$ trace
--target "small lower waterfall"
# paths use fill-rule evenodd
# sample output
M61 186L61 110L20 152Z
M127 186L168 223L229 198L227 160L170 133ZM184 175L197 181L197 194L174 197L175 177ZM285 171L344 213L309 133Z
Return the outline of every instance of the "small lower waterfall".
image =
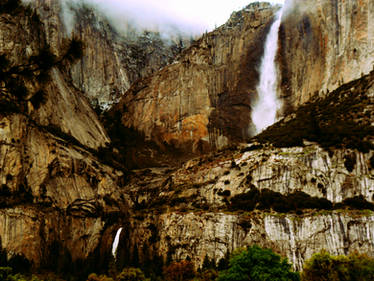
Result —
M120 235L122 230L122 226L121 228L119 228L117 232L114 240L112 246L112 254L115 259L116 259L116 254L119 242Z
M257 87L258 97L252 110L252 121L255 126L256 134L260 132L275 122L277 111L281 109L281 102L277 99L278 77L276 64L275 60L278 48L278 35L283 11L283 7L276 15L275 20L271 27L265 43L265 51L262 59L260 71L260 81Z

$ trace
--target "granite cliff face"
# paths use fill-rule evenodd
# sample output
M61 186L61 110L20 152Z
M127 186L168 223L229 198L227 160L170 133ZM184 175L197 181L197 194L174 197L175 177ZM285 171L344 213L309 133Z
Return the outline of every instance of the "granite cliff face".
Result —
M125 237L131 241L121 251L139 251L138 255L142 258L152 255L175 259L191 259L197 267L201 266L206 256L217 263L235 248L255 244L271 248L291 260L297 270L301 270L304 262L314 253L324 249L334 254L347 254L356 250L373 255L374 247L372 238L373 212L365 209L374 209L374 156L373 152L374 138L373 118L374 94L374 72L342 86L328 96L307 105L277 123L255 138L259 143L248 144L240 149L230 149L187 161L183 167L174 171L166 169L149 169L136 171L126 189L131 199L130 205L134 213ZM314 112L314 121L304 117L305 112ZM345 116L344 125L336 125L337 120L343 120L341 114ZM307 126L310 121L312 130ZM302 142L297 145L298 137Z
M33 71L24 77L18 71L28 58L39 54L48 43L40 27L40 22L31 10L20 7L10 14L4 13L0 14L1 54L9 58L13 71L12 78L20 76L25 80L25 97L11 89L7 88L6 71L3 62L1 71L2 75L0 126L0 234L1 248L5 249L9 258L20 255L30 261L34 267L51 266L65 255L74 261L87 259L100 245L102 233L105 229L107 218L118 212L127 213L126 201L121 193L121 185L124 173L104 164L99 159L97 150L110 142L105 131L89 103L67 78L61 65L52 66L49 72L48 81L39 82L40 70ZM37 107L33 97L42 91L42 100Z
M133 128L144 134L146 139L151 139L161 146L168 145L183 151L191 151L197 153L204 152L225 146L230 142L246 139L250 134L250 128L251 96L255 95L259 75L257 70L263 51L263 44L277 8L265 3L256 3L250 5L245 9L232 15L228 22L214 31L205 35L192 46L184 51L174 63L164 68L151 77L135 83L114 110L122 112L122 122L125 127Z
M194 46L182 53L178 60L155 75L134 84L115 110L122 112L122 121L125 127L130 127L143 133L147 139L152 139L162 147L169 145L183 151L201 152L223 147L230 143L244 140L253 134L253 126L250 116L253 98L257 93L258 71L259 63L263 50L263 42L273 18L275 8L265 4L254 4L234 15L227 24L204 36ZM374 40L372 14L374 9L372 1L295 1L289 0L286 4L281 26L279 48L277 59L280 72L281 96L283 100L285 113L289 113L309 100L325 95L342 85L369 73L373 64Z
M280 56L282 71L283 88L292 92L287 99L289 105L297 105L311 98L304 95L307 85L333 85L334 73L329 70L316 83L309 79L313 70L318 77L319 58L344 77L343 85L335 91L309 102L248 143L220 151L213 150L231 142L243 140L250 136L251 96L255 95L258 76L256 68L263 52L263 42L278 7L256 3L233 15L227 24L204 36L179 56L177 61L146 78L134 83L111 113L119 117L122 125L139 131L160 147L173 147L190 153L211 152L186 162L179 167L151 168L125 172L112 157L116 150L85 95L107 102L114 97L112 89L124 89L140 77L148 75L169 59L152 51L153 56L132 57L147 39L136 48L127 42L119 43L116 33L89 9L83 8L76 36L86 43L86 54L81 61L55 63L49 68L47 81L41 82L32 75L39 76L39 70L23 77L27 94L19 95L6 87L6 81L0 80L0 241L9 258L21 255L38 267L65 272L74 264L83 272L83 260L95 266L92 270L107 268L111 259L110 250L116 229L123 227L117 259L119 266L131 264L131 255L138 261L149 262L152 257L170 261L190 258L199 268L206 257L217 262L238 247L254 244L269 247L289 259L298 270L314 252L325 249L334 254L346 254L356 250L374 256L374 128L374 72L353 81L356 76L349 68L355 62L331 55L332 49L327 47L325 57L316 56L311 64L285 63L306 50L293 48L298 36L291 36L294 27L291 16L283 23ZM55 1L36 1L40 22L32 10L21 8L13 14L1 12L0 17L0 54L5 55L13 66L20 66L49 44L57 59L64 55L68 46ZM307 12L303 32L318 22L316 14L328 11L318 9ZM359 61L369 54L363 46L356 66L365 72L368 67ZM358 36L361 25L348 23L349 36ZM8 70L1 57L1 79ZM346 9L353 9L353 1L344 1ZM37 103L34 98L42 90L43 100ZM333 3L318 1L317 7ZM95 36L103 30L108 32L105 36ZM155 48L164 54L163 47L151 45ZM126 55L119 55L125 46Z
M289 0L286 5L290 6L287 13L284 17L280 33L280 43L279 60L281 71L281 89L286 101L286 109L294 108L313 98L326 95L341 85L367 74L373 69L374 59L374 2L369 0L359 1L354 0L344 1L303 1Z
M168 254L177 260L191 258L197 267L201 266L206 256L217 263L236 248L256 244L273 249L290 260L299 271L304 261L314 253L324 249L334 254L345 254L357 250L372 255L374 249L372 227L374 222L372 211L356 211L343 208L334 211L315 208L310 209L277 213L273 211L270 203L279 199L268 199L269 209L258 206L258 210L250 211L251 200L244 204L250 209L237 210L232 208L236 197L245 194L253 194L248 197L256 196L251 191L256 190L277 192L275 198L303 192L313 197L326 199L335 205L350 199L360 196L373 203L374 182L373 177L374 170L372 165L373 153L361 153L354 150L345 149L335 150L333 156L316 145L310 145L305 147L291 148L274 148L266 147L247 152L229 152L190 161L182 168L174 172L158 170L139 171L127 188L135 215L127 230L132 246L136 245L141 257L142 250L147 248L154 255L161 255L166 259ZM356 161L352 170L346 163L347 157L353 157ZM312 200L310 197L300 200ZM250 151L256 147L252 145ZM134 250L130 248L123 251Z
M83 4L72 4L67 1L64 5L60 0L38 0L32 3L37 10L44 25L47 41L56 53L61 52L61 47L68 37L73 37L83 41L85 46L84 56L79 62L67 67L73 85L83 92L94 106L99 105L106 110L123 95L130 87L132 83L139 79L150 75L173 60L187 42L184 38L180 37L178 40L162 39L160 33L149 31L140 31L129 24L126 31L116 29L105 15L93 7ZM64 20L65 14L69 14L70 20Z
M266 248L270 248L289 259L293 264L296 270L301 270L305 260L309 258L315 253L324 249L335 255L346 255L355 251L367 253L372 253L374 248L373 240L374 236L373 230L374 218L373 214L351 213L347 212L343 214L336 212L325 214L312 214L303 216L292 214L287 215L267 214L235 214L211 212L169 212L156 217L147 217L142 222L136 221L131 225L132 229L130 236L139 238L134 243L142 245L140 249L145 249L154 255L167 253L175 260L184 260L190 258L198 266L202 266L204 259L208 258L218 263L234 250L240 247L256 244ZM158 241L154 248L152 242L156 233Z

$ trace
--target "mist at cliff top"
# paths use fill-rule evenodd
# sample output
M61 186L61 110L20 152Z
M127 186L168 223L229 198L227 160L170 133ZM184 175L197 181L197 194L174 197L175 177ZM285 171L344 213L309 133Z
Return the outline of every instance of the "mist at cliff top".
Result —
M147 0L63 0L66 8L73 4L86 3L94 6L108 17L116 27L119 30L126 28L126 24L130 22L140 29L144 29L158 31L162 33L167 33L171 30L177 30L182 34L199 35L206 31L210 31L226 22L229 18L232 12L239 10L251 3L258 1L250 0L230 0L232 1L218 0ZM67 26L71 25L74 20L72 14L71 16L65 7L64 16ZM284 0L261 1L276 4L282 4Z

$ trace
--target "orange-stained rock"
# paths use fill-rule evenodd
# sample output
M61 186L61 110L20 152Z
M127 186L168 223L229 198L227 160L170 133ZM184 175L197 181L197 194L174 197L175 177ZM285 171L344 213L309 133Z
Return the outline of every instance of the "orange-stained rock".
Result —
M278 59L281 65L282 94L286 99L286 110L293 108L313 98L326 95L341 85L367 74L373 69L374 61L374 2L370 0L348 0L344 1L310 0L306 1L288 0L287 5L291 6L283 20L280 33L281 46Z
M273 18L274 12L277 8L265 3L254 3L243 10L233 14L228 22L214 31L205 35L189 48L183 52L171 65L167 66L149 78L139 81L133 85L114 109L122 112L122 123L127 127L133 128L145 134L146 138L160 144L164 143L183 150L196 153L203 150L220 148L234 141L240 141L247 138L251 135L251 96L255 95L258 78L257 70L263 51L263 43Z

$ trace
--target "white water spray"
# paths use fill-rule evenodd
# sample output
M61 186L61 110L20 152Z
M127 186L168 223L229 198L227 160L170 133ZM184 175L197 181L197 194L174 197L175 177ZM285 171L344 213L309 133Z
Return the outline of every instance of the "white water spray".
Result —
M261 62L260 75L260 81L258 87L257 85L258 98L255 102L252 112L252 120L255 126L256 134L260 132L275 122L277 111L281 109L281 103L277 98L278 79L277 70L275 59L278 48L278 35L283 11L283 7L276 15L275 20L271 27L270 31L267 37L265 45L265 52Z
M119 228L117 232L114 240L112 246L112 254L115 259L116 259L116 254L119 242L120 235L122 230L122 226L121 228Z

